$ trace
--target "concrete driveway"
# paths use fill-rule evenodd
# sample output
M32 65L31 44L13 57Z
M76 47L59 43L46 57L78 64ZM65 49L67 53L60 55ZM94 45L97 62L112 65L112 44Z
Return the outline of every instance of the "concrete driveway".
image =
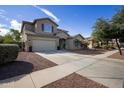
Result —
M48 52L40 53L35 53L42 56L58 64L57 66L52 67L45 69L33 72L25 75L21 75L16 77L10 78L3 80L0 81L0 87L8 87L12 88L12 87L16 88L23 87L38 87L36 88L42 87L49 84L53 82L61 79L65 77L71 75L69 74L75 73L79 74L88 78L104 85L108 87L114 88L123 88L124 86L124 61L122 60L113 59L107 58L105 58L113 53L117 52L118 51L114 51L103 54L96 56L89 56L73 53L65 51L52 51Z
M46 59L50 60L55 63L59 65L62 64L66 63L80 60L87 57L93 57L91 56L83 55L79 54L66 51L48 51L46 52L39 53L39 52L35 53L37 54L44 57L44 58L48 58Z
M99 57L95 56L89 56L73 53L65 51L53 51L55 52L38 53L37 54L42 56L54 62L59 65L70 63L71 64L72 62L74 66L75 65L79 67L81 69L76 70L75 72L81 75L93 80L109 87L120 87L122 88L124 84L124 61L115 59L105 58L108 56L112 54L113 53L118 52L116 51L110 52L103 55L104 54L97 56ZM86 65L87 63L88 61L88 65ZM65 70L66 72L66 69Z

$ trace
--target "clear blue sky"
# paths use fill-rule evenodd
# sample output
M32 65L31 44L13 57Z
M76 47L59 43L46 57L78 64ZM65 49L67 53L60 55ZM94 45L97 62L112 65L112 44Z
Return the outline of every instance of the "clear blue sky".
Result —
M71 5L65 6L43 6L45 5L37 6L28 6L30 5L24 6L16 6L10 5L12 6L7 6L1 5L0 8L0 35L3 34L5 34L8 28L15 28L19 29L20 27L20 25L23 20L28 21L32 21L37 18L48 17L49 17L56 21L59 26L59 28L61 28L69 31L69 34L74 35L79 33L86 37L90 36L92 32L92 28L94 24L95 23L97 18L104 17L102 18L110 19L117 11L122 6L99 6L101 5L97 6L89 5L90 6L85 5L79 6L69 6Z

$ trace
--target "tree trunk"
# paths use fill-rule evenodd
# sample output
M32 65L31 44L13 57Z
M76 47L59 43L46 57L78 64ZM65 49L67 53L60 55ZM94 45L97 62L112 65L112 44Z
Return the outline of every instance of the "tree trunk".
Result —
M116 39L115 38L116 42L120 55L122 55L122 52L119 44L117 38Z
M106 43L108 47L108 39L106 42Z

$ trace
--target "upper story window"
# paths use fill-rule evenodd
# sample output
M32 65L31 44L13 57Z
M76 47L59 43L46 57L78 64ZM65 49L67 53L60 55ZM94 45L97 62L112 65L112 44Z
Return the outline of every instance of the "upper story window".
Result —
M52 32L53 28L52 25L48 24L42 24L42 31L45 32Z

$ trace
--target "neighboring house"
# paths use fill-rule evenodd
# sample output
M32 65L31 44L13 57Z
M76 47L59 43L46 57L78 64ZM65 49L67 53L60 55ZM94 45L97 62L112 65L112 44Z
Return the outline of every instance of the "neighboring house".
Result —
M87 37L89 38L85 38L86 42L88 42L89 43L88 48L93 49L91 48L95 48L98 44L98 42L100 47L103 45L105 44L100 42L101 41L97 42L92 38L94 37ZM108 44L113 46L113 47L117 48L117 45L115 39L111 39L113 40L109 40L108 43ZM124 48L124 43L120 42L119 43L119 39L118 42L122 48L123 46Z
M94 43L95 43L92 37L88 37L84 39L86 40L84 41L88 42L88 48L90 48L90 49L94 48Z
M83 36L82 36L79 34L75 36L70 36L68 33L68 31L61 29L58 28L58 24L56 23L52 20L48 18L40 18L42 19L37 19L32 22L23 21L21 30L22 36L22 40L24 43L24 47L25 51L29 51L29 50L31 46L32 51L44 51L62 49L81 49L83 48L83 44L82 43L84 39Z

